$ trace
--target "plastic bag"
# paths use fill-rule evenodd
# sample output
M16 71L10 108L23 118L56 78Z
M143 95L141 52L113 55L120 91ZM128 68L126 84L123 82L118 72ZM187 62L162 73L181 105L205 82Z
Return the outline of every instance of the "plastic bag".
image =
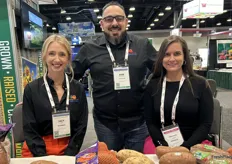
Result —
M13 124L8 124L4 125L0 125L0 142L3 142L4 141L6 136L13 126Z
M76 164L98 164L98 142L95 143L95 144L79 153L76 156Z

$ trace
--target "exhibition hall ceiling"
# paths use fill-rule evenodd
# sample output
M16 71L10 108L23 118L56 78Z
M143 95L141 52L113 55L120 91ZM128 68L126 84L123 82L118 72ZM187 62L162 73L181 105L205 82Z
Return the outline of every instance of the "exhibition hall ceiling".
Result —
M179 14L184 4L192 0L118 0L125 8L126 14L130 22L128 26L129 31L155 30L162 29L168 29L173 28L172 25L174 25L174 15L175 11ZM101 19L102 9L105 4L112 0L58 0L58 4L46 5L40 5L39 8L41 13L56 23L81 22L87 22L91 21L95 23L96 32L102 32L98 21ZM224 0L224 13L218 15L213 18L200 19L200 27L209 27L228 26L232 26L232 0ZM197 28L193 25L196 24L196 19L186 19L181 21L180 25L184 28Z

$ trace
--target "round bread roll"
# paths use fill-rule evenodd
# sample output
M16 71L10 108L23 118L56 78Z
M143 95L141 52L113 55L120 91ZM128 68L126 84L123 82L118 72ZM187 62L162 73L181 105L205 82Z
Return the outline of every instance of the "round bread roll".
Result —
M151 161L146 158L140 157L129 157L131 158L127 158L123 163L124 164L151 164Z
M160 164L196 164L196 159L191 153L185 152L170 152L165 154L160 158L159 163Z
M159 158L165 154L171 152L189 152L189 149L186 148L181 146L175 147L162 146L158 146L156 149L156 154L158 158Z
M55 162L44 160L37 160L39 161L35 161L30 164L58 164Z

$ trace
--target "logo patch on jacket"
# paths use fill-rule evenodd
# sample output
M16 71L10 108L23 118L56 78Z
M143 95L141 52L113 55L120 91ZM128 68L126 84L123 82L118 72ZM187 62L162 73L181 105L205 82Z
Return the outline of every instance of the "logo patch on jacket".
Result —
M79 99L77 99L76 95L70 95L69 102L79 102Z
M128 56L132 56L137 55L136 52L135 52L131 49L129 49L128 54Z

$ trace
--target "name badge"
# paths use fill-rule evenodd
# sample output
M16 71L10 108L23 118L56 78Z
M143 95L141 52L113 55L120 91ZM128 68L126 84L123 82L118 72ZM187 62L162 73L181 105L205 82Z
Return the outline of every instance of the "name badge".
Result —
M71 135L70 120L70 113L68 112L65 112L61 113L56 113L52 114L53 131L53 138L56 139L60 138L69 137Z
M173 125L163 128L165 129L161 129L163 135L165 140L168 144L169 147L174 147L182 145L184 141L183 137L181 133L178 125L176 124L177 125Z
M114 89L117 90L129 89L131 88L130 81L129 71L129 67L115 67L114 69L113 67L114 83Z

